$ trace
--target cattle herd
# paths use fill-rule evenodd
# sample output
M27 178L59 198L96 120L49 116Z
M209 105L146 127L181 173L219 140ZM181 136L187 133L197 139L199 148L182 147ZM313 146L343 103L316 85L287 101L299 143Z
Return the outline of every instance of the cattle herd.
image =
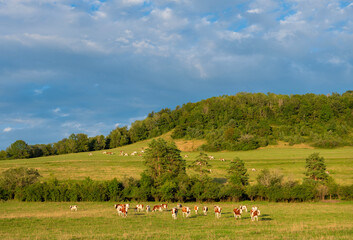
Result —
M143 204L139 204L133 208L135 212L142 212L146 211L146 213L160 211L160 212L169 210L167 204L154 205L152 209L150 205L144 206ZM189 207L183 206L179 203L176 207L174 207L170 210L172 214L172 219L177 219L178 213L181 209L183 217L189 217L191 214L191 210ZM129 204L115 204L114 207L117 211L118 215L123 217L127 217L130 206ZM235 219L241 218L243 213L248 211L247 206L243 205L233 209L233 212ZM260 216L260 211L257 206L253 206L250 212L250 216L252 221L258 221L258 216ZM214 206L214 212L216 218L220 218L222 213L222 208L219 206ZM206 216L208 212L208 207L203 205L202 212ZM198 215L199 207L195 205L194 208L195 214ZM77 206L70 206L70 209L77 211Z

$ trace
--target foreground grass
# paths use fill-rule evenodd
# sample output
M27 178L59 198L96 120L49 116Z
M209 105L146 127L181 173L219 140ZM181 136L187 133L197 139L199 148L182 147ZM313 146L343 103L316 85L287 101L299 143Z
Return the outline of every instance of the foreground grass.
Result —
M250 151L207 153L214 156L216 160L210 160L212 172L211 177L217 178L221 181L225 179L230 161L236 157L238 157L244 161L250 175L250 183L255 182L256 177L260 170L265 168L277 170L288 178L294 180L300 180L304 178L305 164L305 159L311 154L318 151L325 159L330 175L334 178L337 183L345 185L353 184L353 147L344 147L346 148L330 149L283 148L269 148ZM141 172L145 169L142 156L132 156L124 157L119 154L121 150L130 153L134 151L139 151L148 145L148 141L145 141L111 150L115 155L104 155L101 151L93 152L93 157L85 153L69 154L54 156L29 159L9 160L0 161L0 173L9 168L16 167L26 167L38 169L44 179L55 177L61 180L81 180L87 177L97 180L110 180L116 177L121 180L125 177L130 177L139 178ZM198 156L199 152L182 152L182 156L188 155L186 159L188 165ZM192 170L188 170L188 173L192 174ZM218 160L224 158L225 162ZM250 171L254 168L257 171Z
M118 217L112 202L97 203L83 202L78 204L79 208L78 212L70 212L69 207L70 203L31 203L12 201L0 203L0 239L236 239L353 239L353 233L352 210L353 202L288 203L246 202L249 208L254 205L258 206L261 210L261 215L258 222L251 222L249 214L244 214L242 219L235 220L231 212L234 206L238 206L242 203L216 203L224 209L220 219L216 219L211 211L207 217L193 212L190 218L183 218L180 213L177 220L172 220L170 211L151 213L136 213L130 210L128 218ZM186 206L192 207L195 203L187 203ZM213 203L207 204L212 209ZM170 208L176 204L168 204Z

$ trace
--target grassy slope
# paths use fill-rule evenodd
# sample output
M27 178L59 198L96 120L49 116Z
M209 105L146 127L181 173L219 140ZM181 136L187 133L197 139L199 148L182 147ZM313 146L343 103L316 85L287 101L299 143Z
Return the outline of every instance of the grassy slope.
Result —
M265 202L245 203L249 207L256 204L261 211L260 221L251 223L249 213L245 213L242 219L235 220L232 214L233 207L241 204L225 203L220 204L223 209L222 218L216 219L211 211L208 216L192 214L190 218L183 218L180 213L177 220L172 220L170 212L159 212L146 214L130 212L127 218L118 217L112 202L99 203L81 202L77 212L70 212L69 207L70 203L31 203L10 201L0 203L0 239L236 239L352 239L353 234L352 221L351 221L353 202L323 203L271 203ZM209 207L213 206L213 203L207 203ZM187 205L191 207L195 204L189 203ZM169 207L176 205L170 203Z
M210 161L212 172L211 176L217 178L224 178L230 161L236 157L238 157L244 161L250 175L250 180L254 182L259 170L266 168L278 170L288 178L297 180L301 180L304 176L305 164L305 158L313 152L318 152L325 158L328 169L338 184L353 184L353 147L349 147L334 149L316 149L291 147L280 145L276 147L270 147L251 151L231 152L225 152L207 153L214 156L215 160ZM20 160L10 160L0 161L0 172L12 167L29 167L38 169L45 179L52 177L60 179L73 179L71 180L83 179L88 176L95 180L109 180L115 177L119 179L130 176L137 178L144 169L143 160L142 156L130 156L126 157L120 156L119 152L122 150L129 153L140 150L148 145L149 140L110 150L116 155L104 155L101 151L93 152L93 156L88 156L88 153L80 153ZM176 144L184 149L193 149L202 142L179 140ZM200 152L182 152L182 156L189 155L186 159L188 163L194 160ZM225 158L226 162L221 162L219 158ZM165 135L164 138L170 139L169 135ZM251 171L252 168L256 168L255 172Z

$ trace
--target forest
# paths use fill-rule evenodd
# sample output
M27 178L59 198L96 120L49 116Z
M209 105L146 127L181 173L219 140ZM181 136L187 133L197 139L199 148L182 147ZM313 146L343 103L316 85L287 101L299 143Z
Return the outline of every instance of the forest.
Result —
M5 150L0 151L0 159L17 159L26 158L109 149L156 137L171 131L173 139L204 139L208 142L200 147L199 151L214 151L227 150L234 151L255 149L283 141L293 144L305 143L318 148L331 148L353 145L353 91L348 91L342 94L334 93L327 95L308 94L300 95L284 95L269 93L239 93L235 95L214 97L194 103L187 103L177 107L173 110L166 108L159 111L149 113L146 119L133 122L130 127L125 126L113 129L108 136L101 135L90 137L83 133L73 134L55 143L30 145L22 140L18 140L12 144Z

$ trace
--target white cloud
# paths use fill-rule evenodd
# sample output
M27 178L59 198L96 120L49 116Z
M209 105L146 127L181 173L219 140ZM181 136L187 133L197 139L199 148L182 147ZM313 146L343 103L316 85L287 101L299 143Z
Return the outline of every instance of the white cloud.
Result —
M247 12L251 14L259 14L264 10L257 8L253 9L249 9Z
M144 2L148 2L150 1L142 0L123 0L123 2L122 0L123 4L128 5L134 5L143 4Z
M13 130L11 127L6 127L8 128L3 129L3 132L9 132Z
M332 64L336 65L344 63L345 62L341 60L341 59L337 57L333 57L329 59L328 62Z

